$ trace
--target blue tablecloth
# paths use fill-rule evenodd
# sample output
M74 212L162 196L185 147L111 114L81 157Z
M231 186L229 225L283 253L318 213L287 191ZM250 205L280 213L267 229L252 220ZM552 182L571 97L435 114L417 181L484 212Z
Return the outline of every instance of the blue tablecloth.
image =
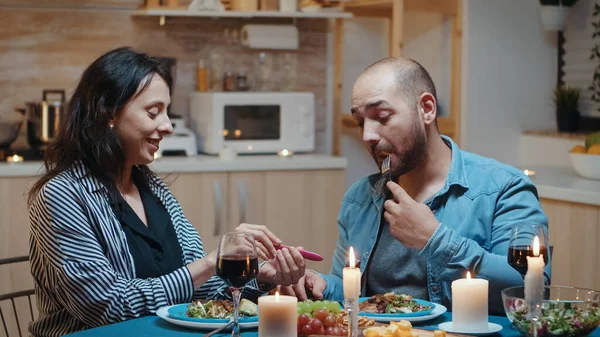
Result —
M181 327L167 322L156 316L150 316L141 318L96 328L83 331L67 335L73 337L133 336L140 337L170 337L199 336L210 331L194 330ZM518 331L512 328L508 319L504 316L490 316L489 321L503 326L504 330L490 337L521 337ZM425 322L412 324L416 328L431 330L437 329L437 325L441 323L451 321L452 318L451 313L446 313L441 316L433 320ZM245 337L258 337L257 329L250 330L243 331L242 335ZM600 337L600 329L596 329L589 337ZM230 332L216 335L222 337L230 336Z

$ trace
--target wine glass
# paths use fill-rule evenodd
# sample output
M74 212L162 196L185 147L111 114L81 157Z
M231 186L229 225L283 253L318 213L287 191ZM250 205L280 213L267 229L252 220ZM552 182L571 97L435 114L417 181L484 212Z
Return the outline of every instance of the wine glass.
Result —
M540 246L539 249L539 254L542 254L545 265L548 265L548 261L550 260L549 251L549 243L547 234L542 225L534 224L527 224L525 225L517 225L513 226L508 250L508 263L523 276L527 273L527 256L534 256L533 245L534 237L538 236Z
M227 283L232 293L234 308L232 336L240 336L239 321L239 307L242 291L246 284L256 278L258 271L258 259L255 241L253 234L238 232L230 232L222 235L219 245L217 258L216 273L221 278Z

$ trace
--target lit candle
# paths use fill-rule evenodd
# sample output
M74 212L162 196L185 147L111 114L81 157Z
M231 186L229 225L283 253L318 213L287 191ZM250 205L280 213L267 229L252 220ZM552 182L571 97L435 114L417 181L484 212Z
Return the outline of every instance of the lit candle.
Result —
M361 274L360 269L355 267L355 258L354 251L352 247L350 247L349 252L349 267L345 267L343 270L343 288L344 296L345 300L356 300L360 297L361 278Z
M488 331L488 288L489 284L488 280L474 278L472 279L469 271L466 278L453 281L451 286L452 290L452 329L457 332L479 332Z
M356 260L353 248L350 246L349 253L349 267L343 267L343 289L345 302L344 303L344 307L348 315L348 332L350 337L356 337L359 335L358 328L358 313L359 309L358 304L358 299L360 295L361 281L361 275L360 268L356 268Z
M538 236L535 236L533 244L533 257L527 256L527 272L524 279L525 285L525 300L528 306L530 314L538 315L538 311L543 299L544 280L543 269L545 264L543 258L543 254L540 254L540 245Z
M275 295L264 296L258 297L258 312L259 319L258 336L261 337L297 336L297 297L280 295L277 291Z
M23 161L23 157L15 154L15 155L7 157L6 160L7 162L12 163L18 163Z

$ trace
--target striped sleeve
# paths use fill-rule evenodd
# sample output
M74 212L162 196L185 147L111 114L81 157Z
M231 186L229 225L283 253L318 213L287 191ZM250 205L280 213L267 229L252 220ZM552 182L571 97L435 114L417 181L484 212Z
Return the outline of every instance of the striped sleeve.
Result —
M90 327L109 324L153 313L162 306L191 300L193 293L193 285L191 276L187 268L183 267L171 273L158 278L142 279L125 278L120 270L123 266L113 266L105 256L105 252L115 249L120 245L116 238L103 237L111 247L104 247L96 236L105 235L107 223L97 224L92 222L93 217L87 213L95 210L88 207L95 203L91 200L82 200L85 196L78 193L73 183L66 179L57 179L49 182L40 192L37 199L30 209L32 238L54 274L56 282L53 286L56 292L56 298L69 312Z
M179 203L172 194L168 186L160 178L155 178L154 181L165 194L164 198L167 207L174 220L175 230L180 233L179 237L181 238L180 244L187 263L191 263L196 260L204 257L208 254L204 250L202 241L197 231L185 216ZM194 292L193 299L231 299L231 295L227 291L227 285L219 276L213 276ZM242 293L242 297L247 298L257 298L265 293L259 289L257 282L254 280L247 284Z

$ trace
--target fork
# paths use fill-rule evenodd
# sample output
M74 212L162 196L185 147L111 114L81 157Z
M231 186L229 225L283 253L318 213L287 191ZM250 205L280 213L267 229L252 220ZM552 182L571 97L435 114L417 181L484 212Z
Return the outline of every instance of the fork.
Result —
M214 335L229 327L234 323L233 318L234 317L231 317L229 322L226 324L216 329L205 335L203 336L205 337L209 337Z
M390 160L390 156L388 153L388 156L383 160L381 168L381 172L384 177L387 180L385 181L390 181L391 179Z

